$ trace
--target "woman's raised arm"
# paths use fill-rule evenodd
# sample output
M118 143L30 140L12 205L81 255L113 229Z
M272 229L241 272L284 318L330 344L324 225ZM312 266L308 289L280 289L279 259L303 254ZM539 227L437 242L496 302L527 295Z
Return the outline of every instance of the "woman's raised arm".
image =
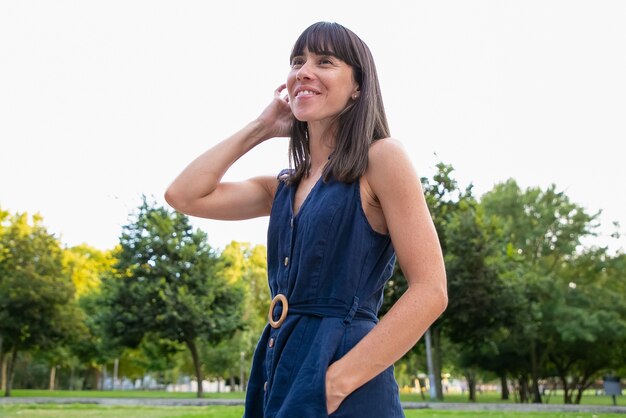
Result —
M270 104L256 120L250 123L230 137L222 141L198 157L187 166L172 183L165 192L165 199L174 209L189 215L220 220L240 220L269 215L277 184L276 176L261 176L238 182L222 182L221 179L234 162L258 144L270 138L288 136L293 118L287 99L279 97L286 85L282 85L274 91L275 97Z

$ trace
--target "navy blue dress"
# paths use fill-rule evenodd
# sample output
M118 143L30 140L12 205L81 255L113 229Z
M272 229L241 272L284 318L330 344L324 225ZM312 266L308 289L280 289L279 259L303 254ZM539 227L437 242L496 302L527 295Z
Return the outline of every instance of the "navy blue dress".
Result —
M288 186L283 180L288 171L284 169L279 175L280 180L271 211L268 232L268 277L272 298L281 293L288 301L287 314L279 328L266 326L255 351L246 397L244 418L327 418L325 387L325 377L328 366L343 356L378 323L377 314L382 303L383 288L392 273L395 255L390 238L373 230L366 219L361 203L359 180L349 184L331 180L327 183L319 179L302 204L297 216L292 216L296 185ZM347 397L331 418L399 418L405 416L400 404L398 387L391 366ZM273 319L278 321L283 311L283 303L277 303L273 311Z

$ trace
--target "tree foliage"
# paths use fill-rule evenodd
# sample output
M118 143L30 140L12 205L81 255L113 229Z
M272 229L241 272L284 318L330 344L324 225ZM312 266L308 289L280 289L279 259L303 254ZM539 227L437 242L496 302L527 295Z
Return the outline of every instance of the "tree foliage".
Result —
M546 377L550 354L554 349L552 330L562 327L562 323L551 325L550 320L559 321L555 315L556 298L559 294L557 285L562 267L577 257L581 239L585 236L592 234L597 225L596 220L598 214L590 215L579 205L571 201L565 193L557 191L554 184L544 190L537 187L522 190L513 179L496 186L482 197L481 202L486 214L501 221L504 236L508 239L507 252L513 263L507 263L507 268L501 275L515 286L523 299L517 322L509 325L516 345L511 348L511 341L504 341L501 353L519 356L510 364L521 367L517 370L509 368L508 372L517 372L522 392L519 397L523 400L531 398L533 402L543 402L539 387L539 379ZM530 377L530 394L525 391Z
M198 350L198 340L216 343L230 336L243 326L242 315L243 288L234 283L230 283L216 271L217 256L208 244L206 234L201 231L192 229L186 216L149 203L145 199L129 224L124 227L120 240L120 249L115 275L104 280L102 284L103 312L101 322L106 334L115 346L137 347L147 333L163 339L184 343L189 350L194 362L198 383L198 397L202 396L202 370Z
M5 212L2 217L0 231L0 334L9 354L8 369L5 395L10 397L14 369L18 352L32 349L47 350L71 338L80 326L79 311L74 302L74 285L63 269L63 251L57 239L45 229L41 216L37 215L30 217L26 214L17 214L10 216Z

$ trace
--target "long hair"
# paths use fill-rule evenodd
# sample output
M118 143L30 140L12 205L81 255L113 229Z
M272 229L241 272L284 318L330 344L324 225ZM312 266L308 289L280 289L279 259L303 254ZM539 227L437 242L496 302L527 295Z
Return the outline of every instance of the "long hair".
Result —
M376 140L390 136L377 74L373 58L367 45L354 33L340 24L325 22L318 22L307 28L300 36L295 43L290 56L290 62L296 56L303 55L305 47L310 52L317 54L329 54L337 57L352 67L353 75L359 87L360 93L357 99L348 104L346 108L335 117L336 128L335 149L330 160L326 165L322 176L326 183L332 175L338 181L349 183L359 178L367 168L369 146ZM289 144L290 167L295 168L287 179L287 183L296 183L311 170L311 161L307 130L307 123L294 119Z

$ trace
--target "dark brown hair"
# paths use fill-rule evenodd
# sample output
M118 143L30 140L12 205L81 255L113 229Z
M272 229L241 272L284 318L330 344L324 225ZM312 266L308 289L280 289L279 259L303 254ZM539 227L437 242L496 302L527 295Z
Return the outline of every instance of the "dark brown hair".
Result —
M357 99L351 102L337 117L335 149L323 172L323 178L326 183L331 175L339 181L348 183L356 180L366 171L369 148L372 142L390 136L374 61L370 51L366 44L354 33L340 24L325 22L318 22L307 28L297 40L291 52L290 61L296 56L303 55L305 48L316 54L333 55L345 62L352 67L354 79L359 86L360 93ZM311 160L307 132L307 123L294 119L289 146L290 163L295 169L287 179L289 184L297 182L310 171Z

